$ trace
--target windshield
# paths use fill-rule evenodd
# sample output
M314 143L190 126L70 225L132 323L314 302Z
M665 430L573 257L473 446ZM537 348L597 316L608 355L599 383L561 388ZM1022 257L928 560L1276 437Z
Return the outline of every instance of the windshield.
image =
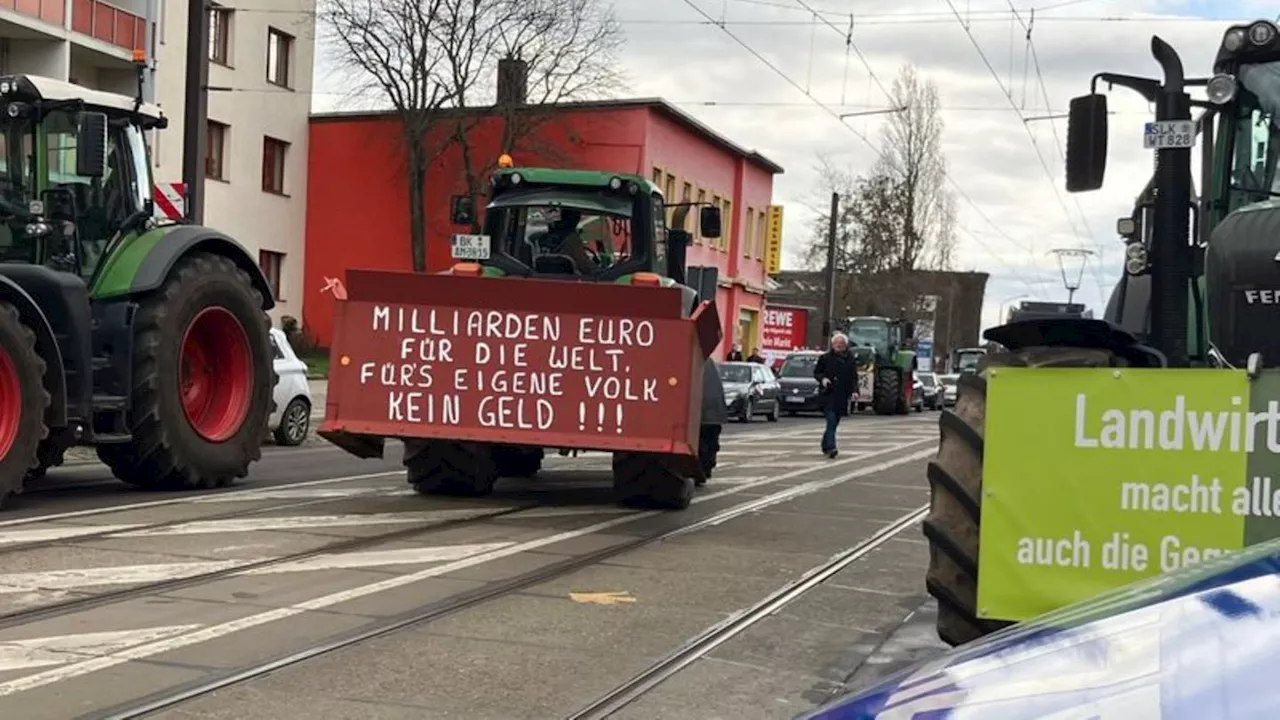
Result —
M921 374L917 376L925 387L935 387L936 383L936 380L934 376L929 374Z
M817 361L818 356L813 354L807 355L794 355L786 358L781 367L779 373L779 378L813 378L813 374Z
M857 346L867 346L877 348L887 348L889 344L889 328L888 323L882 320L859 320L853 322L850 326L848 334L850 343Z
M1277 157L1280 153L1280 139L1276 136L1280 127L1280 62L1242 65L1238 73L1241 86L1239 102L1235 106L1235 118L1228 116L1227 121L1235 124L1235 134L1231 157L1229 209L1233 209L1246 204L1265 200L1280 194L1280 187L1276 181Z
M976 368L980 361L985 356L981 353L963 353L959 355L957 369L972 369Z
M939 378L942 385L946 387L954 387L957 382L957 378L954 376L943 376Z
M741 383L745 384L751 382L751 368L747 366L737 365L719 365L719 372L722 382L731 383Z
M488 206L488 230L497 236L494 247L538 272L589 275L615 267L643 250L632 245L636 234L633 200L594 192L569 192L558 189L506 194Z

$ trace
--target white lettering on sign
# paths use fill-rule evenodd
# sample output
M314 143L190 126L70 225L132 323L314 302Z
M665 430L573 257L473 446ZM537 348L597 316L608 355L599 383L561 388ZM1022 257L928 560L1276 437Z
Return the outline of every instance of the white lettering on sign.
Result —
M1247 304L1275 305L1280 303L1280 290L1269 289L1259 290L1243 290Z
M359 385L386 391L386 419L394 422L475 426L515 430L549 430L557 423L557 413L576 412L577 430L623 434L626 406L659 402L659 378L635 375L627 359L628 350L652 347L658 338L654 321L621 317L565 317L540 313L444 309L374 304L370 320L375 334L395 336L395 357L363 361L358 364Z
M782 311L766 309L765 314L765 323L771 326L790 329L793 324L793 313L789 311Z

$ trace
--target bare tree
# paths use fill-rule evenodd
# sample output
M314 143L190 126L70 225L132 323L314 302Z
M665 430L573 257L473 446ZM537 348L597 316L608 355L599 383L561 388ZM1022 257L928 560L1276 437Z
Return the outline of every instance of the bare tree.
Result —
M919 268L946 269L950 266L955 245L955 198L946 186L947 163L942 146L943 123L939 96L935 83L920 76L914 65L903 65L890 91L893 105L905 109L890 116L881 134L883 154L873 173L886 176L901 184L903 194L902 237L895 260L898 270L907 271Z
M426 270L425 220L424 205L427 168L431 159L426 137L438 118L438 111L456 100L456 86L449 81L448 40L458 43L460 37L474 31L464 17L469 6L478 0L321 0L319 13L323 31L329 35L338 51L338 64L355 78L355 95L389 105L400 121L408 186L411 258L415 272Z
M450 140L459 147L472 206L476 208L487 176L495 169L499 154L529 150L540 156L557 154L552 143L530 148L539 128L556 114L555 104L609 97L625 85L617 59L623 43L623 31L607 0L473 0L475 31L464 43L454 43L447 61L459 108L476 107L492 101L492 111L484 114L457 113ZM473 130L487 120L500 122L499 151L477 159L474 152ZM498 96L498 63L503 60L522 62L513 80L524 91L521 97ZM479 230L480 214L472 212L473 230Z

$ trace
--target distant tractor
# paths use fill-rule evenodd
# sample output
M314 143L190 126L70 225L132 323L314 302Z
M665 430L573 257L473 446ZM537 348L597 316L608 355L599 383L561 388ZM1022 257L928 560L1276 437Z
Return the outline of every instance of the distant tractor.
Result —
M977 372L978 365L987 354L987 349L979 347L957 348L951 352L948 370L954 374Z
M875 316L850 317L847 332L851 348L859 356L859 406L868 403L877 415L907 414L913 406L913 383L918 361L916 352L907 347L907 343L914 335L914 323Z
M716 269L685 267L690 234L682 225L691 204L677 204L671 228L661 190L643 177L603 172L512 167L505 156L495 174L481 234L452 237L453 269L435 276L351 270L337 308L326 418L318 434L360 457L382 457L386 436L404 439L408 483L424 494L487 496L501 477L530 479L540 471L545 449L612 452L615 496L624 504L683 510L716 466L721 428L727 418L725 391L710 355L723 338L715 302ZM703 206L698 213L702 237L720 236L720 210Z
M192 224L157 224L153 217L151 166L143 132L168 125L159 108L130 97L101 92L40 76L0 76L0 120L7 142L0 145L0 502L23 490L25 482L60 464L71 445L92 445L117 478L143 488L185 489L223 486L246 474L261 454L275 383L267 313L274 303L267 280L245 250L225 234Z

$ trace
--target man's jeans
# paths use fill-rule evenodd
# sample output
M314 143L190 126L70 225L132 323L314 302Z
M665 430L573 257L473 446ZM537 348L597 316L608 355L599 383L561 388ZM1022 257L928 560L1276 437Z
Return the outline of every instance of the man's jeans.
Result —
M828 453L837 449L836 444L836 432L841 418L838 410L834 407L828 407L825 411L826 426L825 431L822 437L822 444L821 448L823 453Z

